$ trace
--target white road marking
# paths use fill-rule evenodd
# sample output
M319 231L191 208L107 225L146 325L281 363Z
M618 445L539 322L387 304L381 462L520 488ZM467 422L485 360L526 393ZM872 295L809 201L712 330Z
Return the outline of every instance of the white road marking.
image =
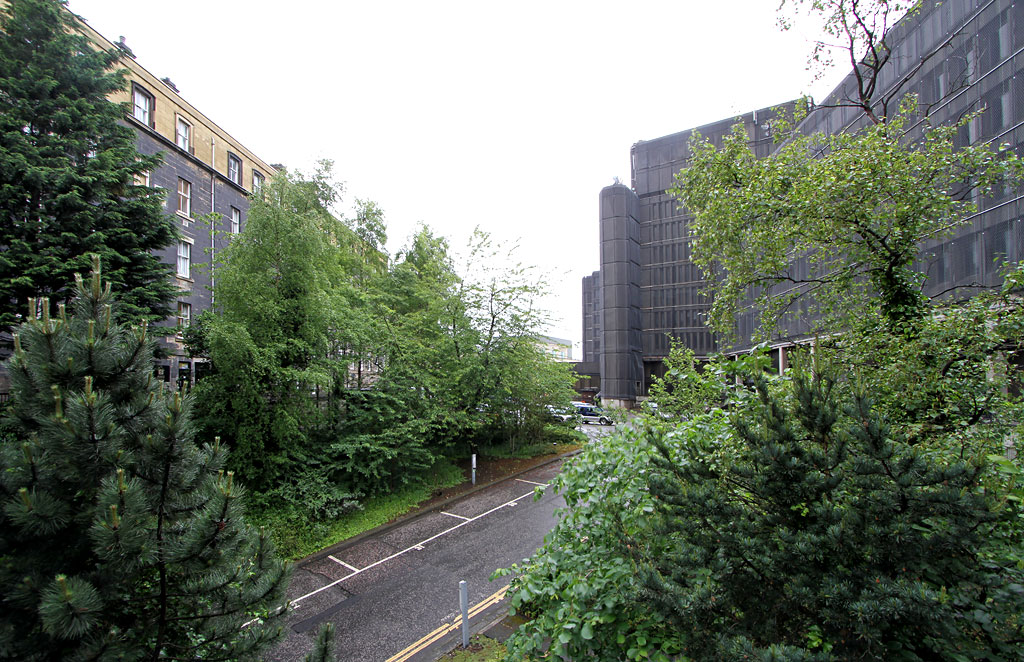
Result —
M464 520L469 520L470 518L455 514L444 511L440 511L440 514L445 515L446 515Z
M345 567L354 572L358 572L359 569L337 558L332 555L328 555L329 559Z
M291 601L293 606L312 596L337 585L343 581L414 550L421 549L426 544L503 508L516 505L519 500L534 496L534 490L507 502L499 505L479 515L459 523L452 527L434 535L422 541L355 571L348 575L310 592Z
M541 483L527 480L518 478L514 480L521 482L530 484L538 486L546 487L548 485L545 483Z

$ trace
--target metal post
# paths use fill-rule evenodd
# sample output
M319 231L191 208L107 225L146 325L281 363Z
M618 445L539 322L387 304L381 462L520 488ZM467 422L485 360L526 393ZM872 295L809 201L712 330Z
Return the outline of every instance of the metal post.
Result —
M475 453L472 456L472 480L471 484L474 485L476 484L476 473L477 463L476 459L477 457Z
M459 582L460 598L460 603L462 618L462 647L467 648L469 644L469 626L468 603L468 592L467 583L464 579Z

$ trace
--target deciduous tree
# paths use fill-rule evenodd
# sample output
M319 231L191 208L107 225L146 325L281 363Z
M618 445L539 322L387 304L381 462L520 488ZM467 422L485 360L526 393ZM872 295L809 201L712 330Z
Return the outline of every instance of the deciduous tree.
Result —
M1011 182L1020 166L1015 155L979 144L954 149L955 125L930 128L921 140L910 145L905 135L914 112L914 101L908 101L901 112L858 133L806 136L795 133L768 158L756 159L740 126L736 128L720 149L696 138L691 166L678 173L673 193L693 216L694 258L710 280L714 293L710 323L721 333L732 334L738 309L752 296L761 313L761 337L787 330L787 313L796 311L805 323L817 317L819 326L834 330L875 310L893 327L924 316L926 302L921 290L924 275L913 268L922 241L948 235L976 210L973 193L983 194Z
M350 247L349 229L330 212L340 192L331 182L329 164L324 163L309 177L285 172L265 184L262 197L252 200L246 228L219 256L214 314L202 317L202 340L215 370L196 387L207 406L201 417L204 429L223 435L235 448L233 467L249 477L256 489L265 490L277 484L295 465L303 463L310 435L322 421L315 394L318 388L329 391L337 374L346 372L345 356L331 352L339 344L345 344L351 311L346 295L352 291L343 262L344 251Z

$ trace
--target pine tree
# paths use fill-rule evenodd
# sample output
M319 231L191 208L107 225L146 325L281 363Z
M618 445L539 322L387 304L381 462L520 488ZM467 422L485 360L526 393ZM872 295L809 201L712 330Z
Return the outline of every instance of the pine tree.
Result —
M866 397L841 393L834 379L795 371L790 393L773 392L762 378L756 377L757 401L737 411L734 426L743 450L733 465L718 469L696 458L690 463L671 462L665 446L649 485L663 517L655 533L673 541L671 553L653 560L645 581L654 608L687 637L686 655L694 659L827 660L1019 660L1023 572L1000 547L1000 524L1018 519L1017 507L1001 507L997 496L985 490L983 461L913 444L881 417Z
M123 71L113 71L119 55L98 50L85 36L73 30L67 10L56 0L11 0L0 13L0 164L0 332L11 332L28 297L48 297L52 303L68 302L74 294L74 274L90 269L89 254L100 254L106 269L106 277L119 297L121 313L129 319L154 321L168 317L174 293L169 270L151 251L170 245L175 237L174 224L162 211L163 194L157 189L135 184L134 177L157 167L160 159L137 153L133 131L123 124L125 108L108 100L109 95L125 86Z
M217 443L198 445L193 439L190 395L170 392L152 375L152 342L143 326L130 329L118 324L109 285L102 288L97 258L89 284L79 278L73 316L60 304L56 318L47 315L48 305L41 305L42 316L20 325L14 338L15 352L9 364L14 395L6 423L9 433L0 450L0 659L248 660L278 639L287 575L287 564L277 559L267 535L246 525L240 484L222 469L227 451Z
M334 629L333 624L328 622L323 624L318 632L314 645L314 649L304 658L304 662L330 662L335 659L334 651L335 647L334 642Z

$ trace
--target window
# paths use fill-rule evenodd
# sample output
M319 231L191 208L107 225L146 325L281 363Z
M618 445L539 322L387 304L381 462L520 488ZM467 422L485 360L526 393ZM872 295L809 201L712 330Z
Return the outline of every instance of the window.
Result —
M178 201L177 212L187 217L191 217L191 183L184 179L179 178L178 189Z
M178 147L190 153L194 153L192 142L192 125L182 117L178 116L176 124L176 143Z
M187 241L179 239L177 251L177 276L184 278L190 278L191 244Z
M241 214L240 210L232 206L230 209L231 214L230 223L230 230L231 234L240 234Z
M145 186L147 187L151 185L150 171L141 171L143 172L136 173L133 177L134 183L139 186Z
M235 155L228 153L228 177L230 181L240 186L242 185L242 160Z
M264 179L263 175L253 169L252 180L252 193L257 194L261 193L264 183Z
M132 89L132 116L140 122L150 127L154 127L154 98L144 89L137 85L133 84Z
M177 325L180 330L190 326L191 314L191 304L179 301L177 305L178 310L177 315Z

